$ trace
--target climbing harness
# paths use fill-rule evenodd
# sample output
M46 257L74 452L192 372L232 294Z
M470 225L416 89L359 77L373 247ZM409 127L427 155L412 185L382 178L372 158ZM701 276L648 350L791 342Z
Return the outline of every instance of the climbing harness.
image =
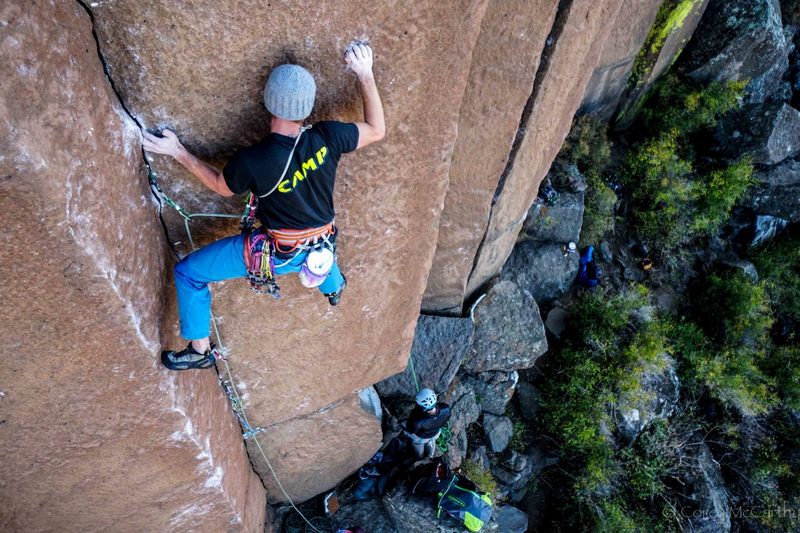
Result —
M266 430L262 428L254 428L250 423L247 417L242 400L235 385L232 374L219 330L217 318L212 311L212 324L218 347L218 358L223 364L227 378L218 375L221 385L242 428L243 438L247 440L251 439L284 496L292 507L307 525L305 532L324 533L312 523L313 517L310 521L297 507L279 479L261 444L255 436ZM192 237L189 222L195 218L205 217L220 218L241 218L243 222L253 210L249 197L243 216L212 213L202 213L196 214L186 211L164 193L158 184L157 177L148 164L148 177L151 190L158 201L159 207L159 215L167 239L173 252L179 260L181 259L170 239L165 222L161 216L161 208L165 204L173 208L184 220L184 226L192 251L197 250Z

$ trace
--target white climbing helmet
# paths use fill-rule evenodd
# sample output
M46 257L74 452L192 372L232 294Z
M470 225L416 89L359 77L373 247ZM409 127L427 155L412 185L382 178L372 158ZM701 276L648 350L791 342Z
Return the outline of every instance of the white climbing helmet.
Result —
M419 391L416 396L416 403L420 406L427 411L431 409L436 406L437 402L437 397L434 391L430 389L426 388Z

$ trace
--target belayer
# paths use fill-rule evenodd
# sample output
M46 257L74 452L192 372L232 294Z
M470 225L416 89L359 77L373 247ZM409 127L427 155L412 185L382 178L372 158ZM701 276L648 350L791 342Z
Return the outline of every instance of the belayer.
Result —
M210 294L207 283L248 276L254 289L277 295L276 276L297 272L304 286L318 288L333 306L339 302L347 282L336 263L333 193L337 168L340 156L382 139L385 134L384 112L372 71L373 53L369 44L354 41L345 52L345 62L358 78L363 98L365 121L353 123L323 121L304 128L303 122L310 114L315 101L316 85L312 75L300 65L285 64L273 69L264 88L264 102L271 116L270 135L258 144L238 151L220 172L188 152L172 131L164 130L161 137L143 131L145 151L172 156L211 190L225 197L250 191L258 200L255 214L261 224L259 228L217 241L187 256L176 265L174 270L179 312L181 335L191 342L181 351L162 351L161 360L168 369L177 370L213 367L216 349L210 342Z
M451 416L451 409L449 405L443 402L439 402L434 391L428 388L424 388L418 392L415 398L415 405L405 424L405 433L417 458L432 457L435 451L435 446L442 429L448 422Z

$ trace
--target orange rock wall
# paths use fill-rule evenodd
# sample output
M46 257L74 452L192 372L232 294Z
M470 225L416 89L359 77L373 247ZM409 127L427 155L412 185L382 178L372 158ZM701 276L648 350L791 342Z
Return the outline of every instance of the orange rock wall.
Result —
M460 315L467 281L488 222L494 192L508 160L526 102L530 96L546 39L552 27L559 0L491 2L481 25L481 33L472 58L468 83L461 108L456 144L449 173L449 185L439 226L439 236L423 302L423 310Z
M3 89L0 99L0 221L3 225L0 276L4 305L0 307L4 360L0 381L0 531L260 531L264 520L265 492L248 461L237 425L212 373L179 376L162 369L156 360L166 279L164 243L141 167L140 139L137 130L120 107L103 74L87 13L74 1L6 3L0 8L0 42Z
M193 1L190 8L173 2L130 0L92 6L100 47L127 107L147 126L171 125L194 152L221 163L235 150L267 134L268 118L261 102L262 87L271 68L287 59L305 65L314 75L318 85L317 106L311 121L323 118L354 120L363 117L357 82L341 60L345 46L354 38L369 38L376 52L375 74L384 102L388 132L385 141L341 158L336 193L340 264L349 282L342 304L333 310L319 293L302 288L296 277L282 278L283 300L253 295L245 281L231 280L212 289L222 337L253 426L270 428L258 438L294 497L301 498L320 492L362 465L380 445L379 422L366 410L348 409L356 392L405 368L432 257L472 54L487 4L486 0L385 4L376 3L310 2L275 3L207 0ZM354 440L352 453L341 454L338 438L316 439L317 452L336 475L305 477L309 464L277 450L299 450L294 419L313 417L323 411L330 427L340 424L339 435L350 427L371 428L372 437ZM241 213L241 198L228 202L202 189L197 180L162 156L153 159L165 190L190 211ZM199 243L239 231L235 222L192 226ZM186 242L181 221L169 212L170 235ZM257 470L267 484L274 483L260 458L253 456ZM270 498L284 499L272 490Z
M557 18L551 49L546 51L547 59L544 66L540 67L529 113L522 126L517 148L508 167L492 207L489 223L468 282L466 294L471 294L499 272L512 250L529 208L537 194L539 187L570 128L573 117L583 98L584 91L598 60L611 28L609 21L616 20L623 0L574 0L565 4Z

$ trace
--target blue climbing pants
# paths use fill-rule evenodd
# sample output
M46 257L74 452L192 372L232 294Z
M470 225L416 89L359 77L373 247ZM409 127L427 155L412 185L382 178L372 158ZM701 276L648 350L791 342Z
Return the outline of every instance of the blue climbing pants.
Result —
M207 283L248 276L243 256L245 235L241 234L219 240L187 256L176 265L174 270L179 312L181 335L188 340L196 340L208 337L210 332L210 314L211 298ZM318 288L322 294L337 293L343 284L344 279L335 261L332 269L322 284ZM288 264L276 257L275 275L283 275L300 271L308 252L300 252Z

